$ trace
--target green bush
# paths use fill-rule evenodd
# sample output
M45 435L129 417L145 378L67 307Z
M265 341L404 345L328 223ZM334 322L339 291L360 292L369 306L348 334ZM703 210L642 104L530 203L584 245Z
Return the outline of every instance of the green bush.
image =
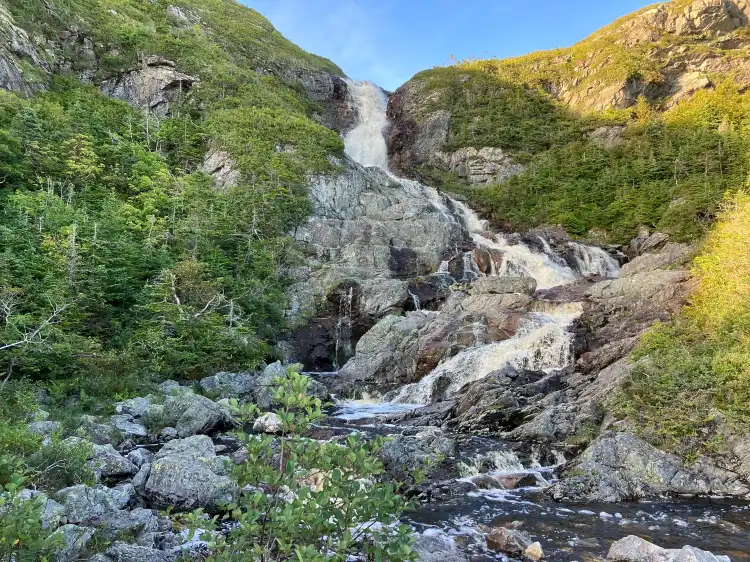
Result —
M700 283L689 307L672 322L655 326L645 335L635 353L636 364L630 382L612 404L618 416L630 418L642 433L655 444L689 457L702 453L724 452L725 441L728 434L746 434L750 429L750 413L747 407L750 396L750 349L747 344L750 337L750 247L747 242L750 232L750 196L742 192L729 199L721 219L709 235L702 253L696 260L695 273Z
M320 400L308 397L309 379L292 371L276 382L280 386L273 399L282 406L278 413L282 428L278 438L237 433L247 452L246 460L236 470L242 492L236 503L228 506L226 516L238 524L226 538L218 542L209 560L218 561L263 560L346 561L350 555L364 552L372 560L413 560L408 527L399 524L399 517L407 504L391 484L377 482L384 469L373 453L381 443L365 444L360 437L350 436L345 441L321 443L303 436L310 426L322 417ZM237 406L239 418L249 424L259 413L254 405ZM194 524L204 528L206 523L200 512L193 515Z
M6 483L0 483L0 561L5 562L40 561L49 560L62 545L61 537L51 530L42 528L42 516L45 508L46 500L43 496L28 498L20 493L28 481L18 460L0 453L0 472L10 472L11 476Z

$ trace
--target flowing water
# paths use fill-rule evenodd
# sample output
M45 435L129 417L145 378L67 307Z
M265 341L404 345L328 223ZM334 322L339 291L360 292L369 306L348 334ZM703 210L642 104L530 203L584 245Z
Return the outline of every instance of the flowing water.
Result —
M566 459L558 452L552 466L543 467L534 454L521 461L504 442L458 435L461 455L469 475L463 481L478 473L499 480L520 473L531 476L535 485L513 490L478 489L424 505L405 519L415 530L460 547L474 561L506 559L486 549L483 532L477 526L523 521L523 529L543 545L546 560L574 561L603 558L612 542L634 533L665 547L676 548L688 544L750 562L750 503L715 500L641 502L632 504L568 505L545 500L540 490L555 478L557 469ZM327 431L340 432L356 431L378 435L399 434L403 428L389 423L394 417L454 394L465 385L507 365L547 372L567 367L573 359L569 326L581 313L581 304L537 301L531 312L520 322L517 334L508 340L486 344L477 336L473 346L442 362L419 382L401 387L384 398L338 403ZM538 237L538 244L525 243L521 237L487 232L487 224L463 203L412 180L401 179L391 175L411 196L423 198L438 211L463 226L476 247L502 258L485 273L480 272L471 252L464 253L464 283L485 275L534 277L538 290L568 284L586 276L617 277L620 265L605 249L569 241L564 256L557 252L544 237ZM348 156L364 166L376 166L388 172L386 144L382 133L388 125L386 114L387 98L384 92L371 83L350 82L349 88L359 116L359 124L344 138ZM439 270L448 272L448 262L442 262Z

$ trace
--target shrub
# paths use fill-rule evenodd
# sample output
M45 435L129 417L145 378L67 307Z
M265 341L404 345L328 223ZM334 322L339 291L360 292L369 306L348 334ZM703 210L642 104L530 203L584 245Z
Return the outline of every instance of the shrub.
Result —
M210 559L217 562L246 560L250 557L259 561L298 560L307 562L344 561L351 555L364 552L373 560L413 560L408 528L399 524L399 517L406 504L393 485L377 482L384 468L372 453L381 443L365 444L360 437L350 436L345 441L320 443L302 436L322 416L320 400L307 396L310 380L294 371L276 381L280 386L273 399L282 406L278 413L282 428L278 437L238 434L247 451L247 458L237 471L242 492L238 502L228 506L225 518L234 520L237 525L224 541L220 541ZM236 406L240 417L249 424L259 414L255 405Z
M681 315L670 323L656 325L646 333L633 357L637 362L631 380L614 402L616 414L634 420L641 432L654 443L687 456L714 452L722 446L726 431L744 433L750 430L750 413L747 407L750 397L750 270L750 196L741 191L728 199L720 221L709 235L702 252L695 262L695 273L699 284L690 304Z
M23 472L22 462L13 457L0 454L0 472L7 471L11 473L10 479L0 486L0 561L5 562L36 561L48 560L61 546L61 537L50 530L42 528L42 516L45 508L46 500L43 495L32 498L22 494L23 486L28 483L27 475Z

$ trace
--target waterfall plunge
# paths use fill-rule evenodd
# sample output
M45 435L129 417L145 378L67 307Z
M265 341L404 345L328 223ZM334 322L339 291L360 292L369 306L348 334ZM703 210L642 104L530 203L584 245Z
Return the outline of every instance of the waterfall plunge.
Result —
M387 109L387 98L385 93L378 87L367 82L348 81L349 93L357 104L359 121L356 127L346 134L344 141L346 154L354 161L366 167L376 167L388 170L387 148L383 132L388 125L386 113Z

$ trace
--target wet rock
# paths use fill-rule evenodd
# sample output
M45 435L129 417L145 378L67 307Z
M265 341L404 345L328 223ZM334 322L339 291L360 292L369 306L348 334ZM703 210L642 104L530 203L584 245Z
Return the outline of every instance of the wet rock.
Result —
M307 248L311 268L288 290L291 306L289 317L295 328L289 339L292 356L302 360L309 370L331 370L344 364L351 356L358 339L392 308L408 304L403 285L395 282L432 274L449 255L468 238L468 233L451 215L444 197L433 190L415 183L403 183L377 168L365 168L347 159L342 174L313 178L309 190L313 209L311 221L295 230L295 238ZM374 304L373 295L378 293L377 282L384 279L382 290L385 297L382 307ZM350 333L342 335L339 318L347 318L343 325Z
M536 282L533 278L525 277L484 277L480 278L472 285L471 290L473 294L496 294L517 293L533 295L536 290Z
M164 423L174 427L181 438L198 434L207 434L218 430L229 429L235 426L235 422L222 407L206 397L190 393L168 397L165 402Z
M144 464L132 483L151 504L159 508L173 507L179 510L190 510L200 507L211 510L216 508L221 503L231 501L236 489L236 483L224 475L225 469L222 459L217 458L211 440L206 436L193 436L188 438L169 442L156 455L151 465Z
M409 299L408 286L408 282L400 279L387 279L367 279L363 280L359 283L361 290L360 308L363 314L373 318L378 319L392 312L402 310Z
M614 562L729 562L729 556L717 556L711 553L687 545L681 549L665 549L636 536L631 535L613 543L607 555L607 560Z
M534 543L530 537L525 533L516 529L512 529L504 527L493 528L486 537L487 548L513 556L519 556L524 554Z
M526 418L526 408L534 397L551 393L562 388L561 377L559 373L548 374L543 372L520 370L509 366L499 371L494 372L479 380L468 385L454 410L454 422L462 431L479 432L483 430L500 431L509 431L519 426Z
M397 479L402 480L409 479L414 471L427 469L430 476L446 469L446 464L441 461L451 459L457 455L458 451L456 439L447 436L440 430L436 428L424 428L412 435L402 435L386 443L378 452L387 472ZM455 465L449 470L455 477ZM452 462L447 465L453 465L456 463Z
M562 480L553 487L552 493L554 498L590 502L601 501L605 502L632 501L667 493L686 495L717 495L743 497L750 495L750 489L737 474L712 466L704 458L689 466L684 466L677 457L655 448L631 434L607 432L595 439L571 467L567 469Z
M137 473L137 467L119 453L109 444L105 445L94 445L92 455L90 459L87 463L98 478L104 480L125 477L133 475Z
M197 78L177 71L174 63L161 57L152 56L142 59L140 69L130 71L102 82L100 88L105 95L125 101L135 107L153 112L162 116L169 114L169 105L183 98L198 80Z
M237 398L249 396L254 392L256 385L256 375L249 373L240 373L220 372L215 375L201 379L200 385L204 392L210 393L220 398Z
M416 367L415 360L419 347L418 332L428 323L429 315L419 312L411 312L404 316L389 315L379 322L358 341L356 356L339 371L339 377L348 384L360 381L372 382L378 389L385 390L416 380Z
M415 310L426 309L434 309L437 304L445 300L451 293L451 286L455 281L449 274L437 273L424 277L419 277L409 282L408 288L408 292L411 302L406 304L412 306Z
M280 417L274 413L266 413L256 419L253 425L253 430L262 433L277 434L283 432L283 423Z

